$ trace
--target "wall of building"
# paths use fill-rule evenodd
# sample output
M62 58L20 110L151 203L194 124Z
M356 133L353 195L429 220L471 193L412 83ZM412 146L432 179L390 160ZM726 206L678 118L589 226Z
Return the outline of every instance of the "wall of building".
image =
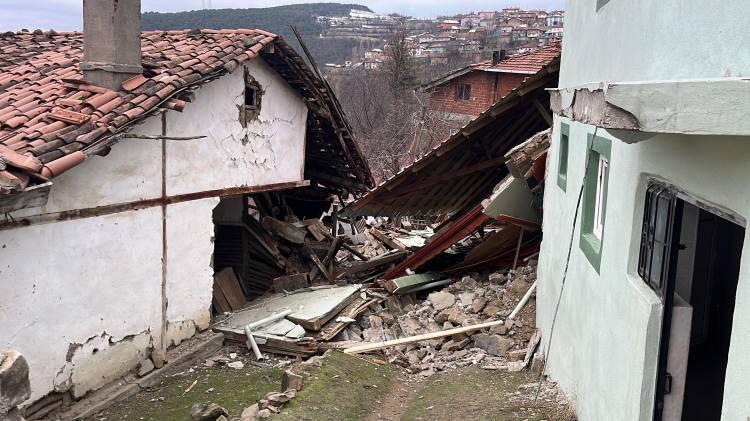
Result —
M606 217L600 275L596 272L579 247L580 218L571 232L577 200L584 174L587 135L595 132L594 127L556 117L551 151L549 155L543 244L540 256L537 315L547 345L564 270L568 243L573 234L572 250L566 283L549 352L549 373L575 401L581 420L611 419L616 420L650 419L653 406L660 324L662 308L658 297L637 275L637 265L645 192L650 177L654 175L717 206L736 212L746 218L750 210L750 198L744 185L726 182L745 179L750 173L746 163L750 160L750 139L729 137L661 135L637 144L626 144L604 130L598 130L597 135L612 139L612 148ZM747 248L743 254L725 391L724 420L740 419L750 414L750 404L744 395L750 366L746 356L750 348L750 266ZM559 132L561 120L570 125L570 144L566 192L557 185Z
M560 86L567 87L602 81L635 81L750 76L750 52L746 47L750 41L750 32L738 29L745 27L747 20L747 2L743 0L667 0L656 2L645 0L610 0L597 13L595 1L582 1L568 0L566 10Z
M552 145L548 161L544 237L540 258L537 313L546 348L563 275L567 248L572 229L573 246L566 283L549 353L549 373L574 398L581 420L649 420L652 416L662 307L656 294L636 275L645 192L649 177L655 175L707 201L747 218L750 211L750 196L742 182L750 173L747 164L750 154L750 139L737 137L660 135L636 144L626 144L603 129L597 133L612 140L607 210L600 275L593 269L579 247L580 221L571 228L584 172L587 136L596 128L556 117ZM597 11L595 1L568 1L559 87L572 87L594 82L694 79L750 75L750 33L741 30L746 19L746 3L741 0L720 1L670 0L660 2L611 0ZM747 248L743 252L725 389L722 420L740 420L750 415L750 402L746 395L750 366L750 288L750 265ZM570 123L570 146L566 192L557 186L560 122Z
M475 117L486 110L511 90L521 84L528 75L518 74L511 74L479 71L475 71L449 81L444 85L437 87L430 97L430 109L438 112ZM471 100L461 100L457 98L458 86L464 84L471 84Z
M145 208L78 219L44 223L0 231L0 349L14 349L24 354L30 364L33 401L53 391L71 391L76 398L125 374L162 345L174 345L209 326L213 279L212 259L214 234L212 212L219 202L219 191L216 197L173 203L163 208L158 203ZM251 60L246 66L264 90L260 116L245 128L240 124L238 106L242 105L244 84L242 68L198 90L196 100L182 112L166 112L166 133L171 136L208 136L197 141L166 141L166 160L162 156L162 140L127 139L117 143L106 157L95 157L55 179L47 206L12 213L13 218L53 215L57 212L130 203L162 197L162 162L166 162L166 190L168 196L233 188L302 181L304 166L306 108L302 98L260 59ZM133 128L134 134L161 134L163 129L161 114ZM166 248L166 268L161 263ZM163 242L164 217L167 239Z

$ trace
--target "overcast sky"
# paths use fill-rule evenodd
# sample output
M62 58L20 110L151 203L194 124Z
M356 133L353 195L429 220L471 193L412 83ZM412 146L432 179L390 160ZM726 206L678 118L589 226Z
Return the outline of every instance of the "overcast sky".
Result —
M81 10L82 0L0 0L0 30L5 31L22 29L54 29L60 31L81 29ZM342 0L341 3L355 3L367 5L377 13L388 13L395 12L412 16L429 17L481 10L497 10L507 6L517 6L525 8L563 9L565 0L407 0ZM142 0L142 10L169 12L200 9L205 2L206 8L209 0ZM299 0L295 1L283 0L211 0L211 8L234 8L265 7L297 3L320 2L320 0Z

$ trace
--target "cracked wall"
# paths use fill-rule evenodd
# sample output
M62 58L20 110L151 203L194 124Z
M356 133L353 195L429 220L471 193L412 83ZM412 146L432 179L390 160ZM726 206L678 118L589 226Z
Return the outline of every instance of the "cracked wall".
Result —
M218 189L230 186L250 186L299 181L303 178L307 109L301 96L291 89L285 81L258 57L247 62L248 71L263 89L263 104L259 117L243 127L238 120L238 107L244 104L244 81L242 69L237 69L231 74L197 91L197 99L186 107L185 113L168 113L167 126L169 135L180 136L207 135L207 139L168 143L167 181L168 195L175 195L197 191Z

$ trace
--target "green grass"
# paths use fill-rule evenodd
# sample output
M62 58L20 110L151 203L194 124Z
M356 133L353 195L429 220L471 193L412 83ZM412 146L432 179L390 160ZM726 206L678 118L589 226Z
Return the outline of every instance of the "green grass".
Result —
M394 385L398 370L391 366L380 366L349 355L338 352L327 355L321 368L310 373L311 377L306 383L304 387L290 403L285 406L282 413L272 419L285 420L357 420L364 419L378 405L377 401L387 394Z
M204 402L213 402L227 409L232 416L238 416L244 408L251 405L271 391L279 391L283 369L260 369L247 365L239 370L226 367L216 367L197 370L196 372L165 379L162 385L151 391L145 391L116 404L94 419L119 420L173 421L190 420L190 411L193 404ZM198 383L188 393L184 393L196 379ZM213 392L206 392L213 387Z
M529 398L516 394L520 385L533 382L535 377L526 372L518 373L486 370L475 367L448 372L439 373L430 377L424 388L412 398L402 419L409 421L414 420L486 420L505 421L526 420L530 421L553 420L565 420L566 418L559 413L560 409L542 401L538 405L534 405Z

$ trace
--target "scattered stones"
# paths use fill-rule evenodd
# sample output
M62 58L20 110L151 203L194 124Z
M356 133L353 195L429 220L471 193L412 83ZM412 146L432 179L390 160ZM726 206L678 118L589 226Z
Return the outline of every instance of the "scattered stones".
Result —
M235 369L243 369L244 367L244 363L241 361L232 361L227 364L228 367Z
M259 406L257 403L253 405L244 409L240 416L241 420L242 421L254 421L257 417L260 410Z
M505 337L497 335L480 334L476 334L471 337L474 342L475 347L482 349L491 355L498 356L505 356L508 350L512 348L515 344L514 341Z
M496 316L500 310L500 308L494 305L487 305L483 310L483 314L488 317L492 318Z
M459 299L461 303L461 305L465 306L469 306L473 304L476 294L471 292L465 292L459 294Z
M218 421L222 416L227 417L229 415L225 408L213 403L197 403L192 406L191 411L191 417L193 421Z
M508 286L509 290L517 294L523 294L530 288L530 284L520 277L516 279Z
M347 339L373 342L408 337L491 321L502 320L507 322L482 330L464 334L445 337L384 349L385 361L408 366L413 373L426 377L438 372L478 364L503 370L521 365L513 364L520 358L522 351L514 351L511 356L509 351L527 347L530 338L535 330L534 309L535 301L533 296L525 309L513 320L506 320L535 279L535 261L528 267L521 267L506 274L500 272L481 274L472 273L438 291L428 293L426 301L416 302L413 294L388 297L382 306L373 306L345 329Z
M454 295L450 293L441 291L432 293L428 296L428 300L432 303L436 311L439 311L450 307L454 305L456 301L456 299Z
M270 410L268 409L263 409L259 411L258 412L256 418L261 419L263 419L270 418L271 414L272 414Z
M496 283L501 284L507 281L507 278L505 274L501 273L497 272L499 273L493 273L489 275L489 281L493 283Z
M290 370L286 370L282 376L282 391L286 391L293 388L296 392L302 390L304 383L304 378L300 375L296 374Z
M155 369L155 366L151 359L145 359L139 363L137 375L139 376L137 377L142 377L149 373Z
M471 306L471 312L474 313L478 313L484 309L486 305L487 301L486 298L482 297L477 297L473 302Z
M503 324L504 325L497 325L490 328L490 333L494 334L503 335L507 334L509 332L508 331L507 327Z

